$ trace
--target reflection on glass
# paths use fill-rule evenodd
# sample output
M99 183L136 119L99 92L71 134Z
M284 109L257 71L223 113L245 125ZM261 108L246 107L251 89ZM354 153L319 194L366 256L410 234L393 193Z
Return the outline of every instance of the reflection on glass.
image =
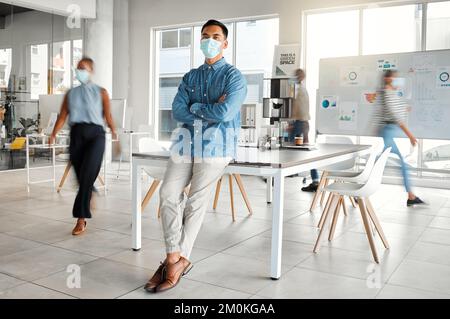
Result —
M31 57L30 70L31 85L30 86L31 99L38 99L40 94L47 94L48 86L48 44L38 44L36 45L31 45L29 48Z
M8 88L8 84L11 71L12 63L12 51L11 47L6 49L0 49L0 89Z
M53 43L52 67L53 75L53 94L63 94L70 88L71 82L71 66L70 41L65 41L63 42L57 42Z

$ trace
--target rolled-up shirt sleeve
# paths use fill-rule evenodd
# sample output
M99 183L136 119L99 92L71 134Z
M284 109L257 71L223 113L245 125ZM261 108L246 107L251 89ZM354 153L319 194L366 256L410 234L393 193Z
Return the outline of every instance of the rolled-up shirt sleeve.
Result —
M191 105L190 112L197 117L210 122L227 122L233 120L236 115L240 112L240 109L246 98L247 94L247 84L244 76L236 69L229 74L225 88L225 92L226 96L224 102L219 102L211 104L205 103L195 103Z

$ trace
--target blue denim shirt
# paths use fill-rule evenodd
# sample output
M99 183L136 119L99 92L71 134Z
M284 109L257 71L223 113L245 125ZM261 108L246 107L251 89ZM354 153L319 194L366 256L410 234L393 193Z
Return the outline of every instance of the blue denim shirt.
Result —
M229 64L223 58L212 65L204 64L198 68L190 71L184 76L172 105L173 118L181 124L184 134L176 133L171 136L174 141L172 148L176 145L179 155L186 156L190 152L191 157L235 157L238 136L241 124L240 111L247 94L247 86L245 78L235 67ZM226 94L225 100L219 103L219 98Z

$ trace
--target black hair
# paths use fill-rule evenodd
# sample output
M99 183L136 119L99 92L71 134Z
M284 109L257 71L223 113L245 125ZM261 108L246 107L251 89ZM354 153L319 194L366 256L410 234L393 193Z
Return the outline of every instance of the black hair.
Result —
M79 62L79 63L81 62L85 62L89 64L92 70L94 69L94 60L91 58L87 56L83 56Z
M397 70L389 69L390 70L385 70L383 76L385 78L389 78L394 76L397 72Z
M202 33L204 29L209 26L219 26L222 30L223 33L225 37L225 40L228 36L228 30L226 26L222 23L219 21L211 19L212 20L208 20L202 27L201 31Z

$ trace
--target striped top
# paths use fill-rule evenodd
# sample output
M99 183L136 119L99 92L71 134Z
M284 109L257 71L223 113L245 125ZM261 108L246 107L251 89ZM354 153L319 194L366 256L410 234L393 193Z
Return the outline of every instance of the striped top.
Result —
M389 89L383 89L378 92L379 100L379 111L375 113L375 118L376 122L380 125L389 124L399 124L405 122L407 113L407 104L405 100L400 96L399 97L398 91Z

